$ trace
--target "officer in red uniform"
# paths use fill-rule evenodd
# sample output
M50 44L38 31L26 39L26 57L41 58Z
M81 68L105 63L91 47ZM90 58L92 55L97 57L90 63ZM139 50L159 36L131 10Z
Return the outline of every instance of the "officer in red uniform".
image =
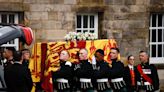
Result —
M138 89L136 89L140 92L159 92L159 79L156 67L152 64L149 64L149 58L148 54L144 51L140 51L139 56L139 58L141 62L141 64L137 65L137 68L135 72L136 72L136 78Z

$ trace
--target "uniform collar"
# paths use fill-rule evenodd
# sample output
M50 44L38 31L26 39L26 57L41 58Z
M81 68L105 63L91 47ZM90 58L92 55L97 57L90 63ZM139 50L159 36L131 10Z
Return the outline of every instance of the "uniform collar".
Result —
M133 70L134 70L134 66L129 64L128 63L128 67Z
M147 63L141 63L141 65L149 65L149 62L145 62Z
M89 59L85 60L80 60L80 62L84 63L89 61L87 60Z

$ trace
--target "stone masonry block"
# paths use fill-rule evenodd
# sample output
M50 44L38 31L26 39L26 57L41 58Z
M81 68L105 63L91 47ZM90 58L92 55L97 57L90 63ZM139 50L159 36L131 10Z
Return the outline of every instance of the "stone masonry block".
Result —
M71 10L71 5L67 5L55 4L30 4L30 11L65 11L70 12Z
M30 12L25 14L27 15L25 16L28 16L30 20L48 20L48 12Z
M76 4L76 0L64 0L64 4Z
M146 7L142 5L131 5L130 7L130 11L133 12L146 12Z
M49 40L63 40L65 35L67 34L67 30L57 30L53 29L55 30L46 30L46 39Z

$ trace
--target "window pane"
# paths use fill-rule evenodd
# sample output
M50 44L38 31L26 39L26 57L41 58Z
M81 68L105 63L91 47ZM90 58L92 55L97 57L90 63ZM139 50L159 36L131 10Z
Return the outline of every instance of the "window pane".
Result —
M152 45L151 52L152 53L152 57L156 57L156 45Z
M158 29L158 42L162 42L162 29Z
M77 15L77 28L81 28L81 16L79 15Z
M158 57L162 57L162 44L159 44L158 47Z
M163 45L163 58L164 56L164 43Z
M162 27L162 14L159 14L158 17L158 27Z
M14 40L10 40L12 41L9 41L9 44L14 44Z
M90 28L94 28L94 16L90 16Z
M156 27L156 14L153 14L152 17L152 27Z
M90 30L90 33L94 33L95 31L94 30Z
M152 31L152 42L156 42L156 30L154 28Z
M83 34L84 33L88 32L88 30L83 30Z
M83 17L83 28L88 28L88 17L89 16L85 15Z
M162 38L163 36L163 43L164 41L164 30L163 28L163 33Z
M81 30L77 30L77 32L81 32Z
M9 23L12 23L13 24L15 20L14 17L15 17L14 14L10 14L9 17Z
M6 14L2 14L1 17L2 23L7 23L7 15Z

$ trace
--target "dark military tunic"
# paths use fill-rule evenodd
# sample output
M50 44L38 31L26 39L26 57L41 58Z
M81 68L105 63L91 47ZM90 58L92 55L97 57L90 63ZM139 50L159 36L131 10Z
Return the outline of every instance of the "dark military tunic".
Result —
M138 89L139 90L144 90L148 92L154 92L154 91L159 89L159 79L156 67L152 64L146 63L144 64L139 64L137 67L136 72L135 70L136 74L136 78ZM152 79L152 83L151 83L145 79L141 73L139 71L138 66L141 66L143 73L147 75L150 79L151 81Z
M115 92L126 92L126 85L124 79L123 81L124 71L124 66L122 62L121 61L113 60L112 61L112 66L108 71L111 77L111 86L114 91Z
M60 70L56 71L57 72L52 72L52 74L54 85L54 89L58 90L59 92L70 91L72 86L73 71L72 64L73 63L66 61L68 62L61 62L60 65Z
M135 73L136 67L133 66L133 68L131 71L130 67L128 66L126 66L124 72L124 80L126 84L128 92L135 92L136 90L136 82L135 77L136 77ZM134 75L131 74L131 72L132 70L134 74ZM132 77L133 75L134 76L134 80L133 81ZM131 82L134 81L134 84Z
M107 71L109 68L109 67L108 63L104 61L99 61L101 62L96 62L95 66L94 64L93 67L94 71L94 75L95 85L96 83L95 87L98 91L103 92L101 91L111 90L110 84L109 81L109 75Z
M93 71L92 64L87 60L82 60L84 61L80 61L80 63L75 65L74 71L75 69L75 75L77 78L77 86L81 91L85 91L88 90L93 89L92 79L93 77Z

